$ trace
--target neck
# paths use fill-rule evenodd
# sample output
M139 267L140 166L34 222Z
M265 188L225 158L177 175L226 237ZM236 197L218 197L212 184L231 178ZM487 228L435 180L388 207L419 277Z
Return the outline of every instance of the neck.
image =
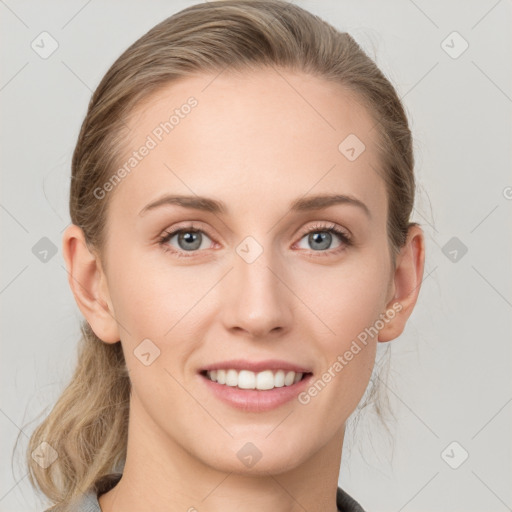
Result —
M230 512L239 512L242 505L244 512L259 512L263 510L298 512L337 512L336 495L345 427L319 450L306 457L298 464L288 460L287 468L256 463L250 470L239 472L212 466L193 454L152 423L132 394L132 402L126 459L122 477L115 487L98 498L102 512L132 512L149 509L155 512L195 512L203 510Z

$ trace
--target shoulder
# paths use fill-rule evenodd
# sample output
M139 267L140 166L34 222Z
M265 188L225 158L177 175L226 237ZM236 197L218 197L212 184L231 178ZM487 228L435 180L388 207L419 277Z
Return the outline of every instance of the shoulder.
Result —
M338 486L336 498L337 507L340 512L366 512L359 503L346 492ZM96 492L92 489L83 495L73 511L74 512L101 512ZM46 512L64 512L63 508L57 505L43 511Z
M45 510L44 512L101 512L96 492L91 489L88 493L83 494L78 502L71 510L61 505L56 505L50 508Z
M337 490L336 501L338 510L341 512L366 512L359 503L346 492L342 488L338 487Z
M98 496L112 489L119 481L122 476L122 473L111 473L102 477L86 492L80 496L80 498L76 504L72 509L63 505L56 505L44 511L45 512L102 512L98 500Z

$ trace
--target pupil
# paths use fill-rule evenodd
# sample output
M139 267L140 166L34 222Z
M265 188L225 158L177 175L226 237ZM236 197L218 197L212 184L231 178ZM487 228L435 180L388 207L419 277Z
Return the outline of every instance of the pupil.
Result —
M191 247L192 246L184 247L185 251L186 250L196 249L200 247L200 239L197 232L193 232L189 231L184 233L179 237L181 243L182 239L183 240L188 244L193 243L195 240L196 244Z
M310 242L324 242L323 246L319 247L322 249L325 249L329 247L331 234L329 233L315 233L311 235L310 236Z

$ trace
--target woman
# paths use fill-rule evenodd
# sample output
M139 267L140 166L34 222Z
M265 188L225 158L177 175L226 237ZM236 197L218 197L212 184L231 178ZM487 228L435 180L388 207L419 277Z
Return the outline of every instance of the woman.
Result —
M231 0L196 4L161 22L127 49L110 68L93 95L73 154L70 211L72 223L62 237L70 287L85 319L75 374L52 411L31 437L28 460L31 480L56 505L53 510L103 511L252 510L362 511L363 507L337 484L346 422L363 397L374 367L377 346L400 336L417 300L423 274L425 237L419 224L409 222L415 191L412 141L407 119L395 89L351 37L295 5L276 0Z

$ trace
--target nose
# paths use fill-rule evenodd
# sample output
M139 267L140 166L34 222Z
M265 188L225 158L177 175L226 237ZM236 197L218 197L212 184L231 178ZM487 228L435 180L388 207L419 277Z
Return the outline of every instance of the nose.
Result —
M286 285L287 279L286 271L272 255L270 250L264 250L255 261L249 262L235 253L234 258L234 267L224 281L222 310L221 317L226 329L233 332L241 332L255 339L263 339L270 337L280 336L289 330L291 325L294 295Z

